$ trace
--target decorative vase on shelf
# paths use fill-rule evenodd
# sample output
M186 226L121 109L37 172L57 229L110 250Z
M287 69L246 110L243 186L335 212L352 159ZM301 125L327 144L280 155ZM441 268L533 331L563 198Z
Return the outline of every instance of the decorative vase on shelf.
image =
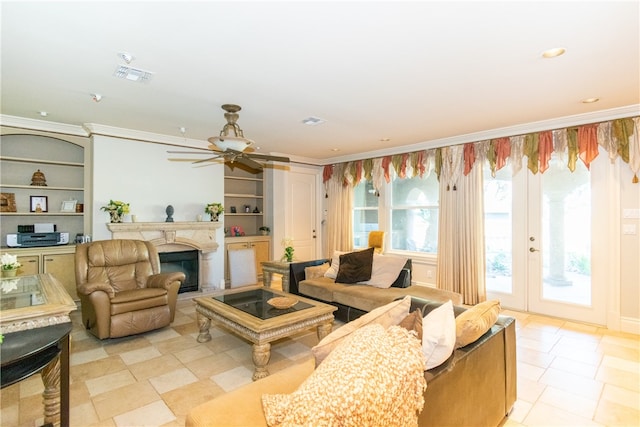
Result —
M219 215L215 213L211 213L211 222L218 222L219 220Z
M112 211L111 213L110 211L110 222L113 223L122 223L124 214L120 214L117 212L116 211Z
M2 277L16 277L17 273L17 269L13 269L9 270L2 270Z

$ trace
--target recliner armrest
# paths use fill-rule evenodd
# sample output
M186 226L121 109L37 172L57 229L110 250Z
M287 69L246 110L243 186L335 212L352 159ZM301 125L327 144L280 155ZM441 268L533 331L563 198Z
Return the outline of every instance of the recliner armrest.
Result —
M146 286L150 288L163 288L168 289L169 285L174 282L178 281L181 283L185 281L186 275L182 272L169 272L167 273L162 273L151 275L147 278Z
M101 282L95 282L93 283L86 283L78 285L76 288L77 293L84 295L89 295L94 292L98 291L102 291L108 294L110 299L115 296L115 291L111 285L107 283Z

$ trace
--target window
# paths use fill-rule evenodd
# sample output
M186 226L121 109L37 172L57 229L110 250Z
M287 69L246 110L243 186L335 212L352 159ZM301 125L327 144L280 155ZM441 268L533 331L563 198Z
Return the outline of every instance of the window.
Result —
M379 229L378 216L378 204L379 198L374 190L372 182L368 181L363 181L354 188L353 232L355 248L364 247L368 246L368 235L370 231Z
M393 180L390 186L391 192L391 249L430 253L436 253L438 237L439 193L439 183L434 173L425 178L418 177Z

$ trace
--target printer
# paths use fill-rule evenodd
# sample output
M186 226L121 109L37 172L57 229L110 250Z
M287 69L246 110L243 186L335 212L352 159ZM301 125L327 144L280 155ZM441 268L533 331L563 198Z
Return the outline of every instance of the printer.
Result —
M18 226L18 233L12 234L7 234L7 246L12 247L40 247L47 246L64 245L69 243L69 232L57 232L54 224L47 223L45 224L38 224L23 226Z

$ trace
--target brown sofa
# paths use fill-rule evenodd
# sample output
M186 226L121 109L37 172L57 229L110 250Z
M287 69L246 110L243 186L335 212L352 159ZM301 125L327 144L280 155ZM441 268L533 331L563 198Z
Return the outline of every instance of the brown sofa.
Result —
M515 319L501 315L494 325L476 341L454 351L450 358L441 365L425 372L427 387L424 393L425 404L419 416L419 426L479 426L483 427L500 425L511 410L516 399L516 352ZM209 426L266 426L261 400L262 394L291 393L314 371L315 363L311 356L303 362L292 366L265 378L225 394L198 406L191 410L186 419L186 427ZM442 303L412 297L412 310L421 309L424 316ZM466 308L454 307L456 317Z
M332 262L328 258L310 261L290 263L289 292L337 306L337 311L333 313L336 319L346 322L350 321L378 307L382 306L407 295L428 300L445 302L451 300L456 305L462 305L462 296L457 293L425 286L411 284L412 262L408 259L399 275L390 287L385 289L366 285L337 283L332 278L322 277L311 279L305 278L305 268Z

